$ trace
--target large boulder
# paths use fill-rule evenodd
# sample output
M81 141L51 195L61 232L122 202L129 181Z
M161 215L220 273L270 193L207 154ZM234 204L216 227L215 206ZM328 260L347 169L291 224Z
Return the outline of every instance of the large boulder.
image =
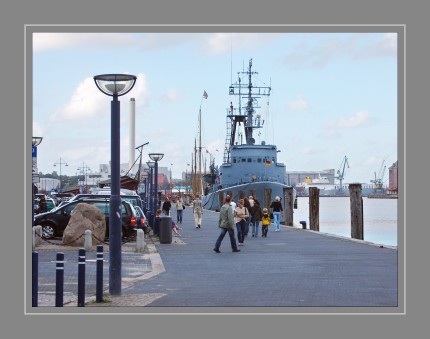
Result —
M92 241L93 245L101 244L105 238L106 232L106 220L105 216L100 209L92 205L84 203L79 203L72 211L70 220L63 233L63 237L62 239L63 243L72 246L84 246L85 237L84 236L85 230L91 230L93 236Z

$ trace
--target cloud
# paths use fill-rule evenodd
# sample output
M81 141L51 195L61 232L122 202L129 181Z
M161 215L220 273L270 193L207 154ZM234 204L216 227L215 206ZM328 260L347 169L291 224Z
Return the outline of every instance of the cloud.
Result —
M76 121L80 122L84 121L88 121L92 119L106 114L106 108L108 105L108 97L100 92L95 85L93 78L89 77L83 80L76 88L68 102L63 105L49 117L50 122ZM131 92L124 96L122 100L128 100L131 96L135 98L137 104L142 105L146 103L147 87L147 82L144 74L138 74L136 83Z
M169 88L162 96L162 101L167 102L175 102L179 100L180 100L180 96L178 92L175 88Z
M313 45L308 43L310 35L304 35L302 39L292 53L285 55L284 62L290 66L297 68L321 68L342 58L359 59L365 59L379 57L395 57L397 54L397 33L387 33L379 35L375 40L373 33L357 33L344 36L333 35L331 38L329 34L327 39L319 39L317 43ZM318 37L319 34L314 34L313 37Z
M341 117L335 121L329 122L327 126L327 127L337 129L343 129L358 128L367 126L371 125L372 122L368 112L364 111L361 111L349 117Z
M133 45L136 41L135 37L131 34L123 33L33 33L33 52L40 52L48 50L57 49L82 47L101 48L115 48L129 46Z
M308 102L300 96L294 100L289 102L288 104L288 108L291 110L303 110L308 108Z
M219 54L227 52L231 50L231 46L233 45L235 50L236 49L251 47L255 48L256 46L266 44L271 42L275 39L281 35L281 33L213 33L215 34L210 34L208 39L203 43L202 48L205 52Z

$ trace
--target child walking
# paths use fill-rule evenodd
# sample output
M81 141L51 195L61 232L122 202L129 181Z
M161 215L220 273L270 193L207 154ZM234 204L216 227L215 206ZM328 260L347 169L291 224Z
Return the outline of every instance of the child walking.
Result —
M262 225L262 237L267 237L268 229L268 228L271 223L270 214L269 216L268 210L269 209L265 208L263 210L263 215L261 219Z

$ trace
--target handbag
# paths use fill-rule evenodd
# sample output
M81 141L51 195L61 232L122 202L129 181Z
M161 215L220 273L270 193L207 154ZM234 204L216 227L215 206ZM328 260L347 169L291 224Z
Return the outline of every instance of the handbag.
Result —
M273 219L274 218L273 213L274 212L270 212L270 219Z

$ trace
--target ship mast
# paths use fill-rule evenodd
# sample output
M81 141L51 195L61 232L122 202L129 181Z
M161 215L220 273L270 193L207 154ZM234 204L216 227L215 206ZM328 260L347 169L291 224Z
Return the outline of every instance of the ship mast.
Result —
M243 123L245 128L245 140L247 145L251 145L255 144L255 140L253 137L253 131L254 129L263 127L260 119L258 118L254 121L255 108L260 108L258 105L258 99L262 96L270 96L271 86L255 86L252 82L252 76L259 73L252 70L252 59L250 59L247 71L240 72L243 74L248 76L248 84L243 84L239 75L238 78L238 82L230 86L229 91L229 95L235 95L239 97L239 106L237 115L234 113L232 105L227 116L231 121L231 126L229 126L230 135L227 139L230 143L225 147L228 148L234 145L237 126ZM245 109L247 114L242 114L241 100L242 98L248 100ZM244 89L247 88L247 95L242 97L242 89Z

